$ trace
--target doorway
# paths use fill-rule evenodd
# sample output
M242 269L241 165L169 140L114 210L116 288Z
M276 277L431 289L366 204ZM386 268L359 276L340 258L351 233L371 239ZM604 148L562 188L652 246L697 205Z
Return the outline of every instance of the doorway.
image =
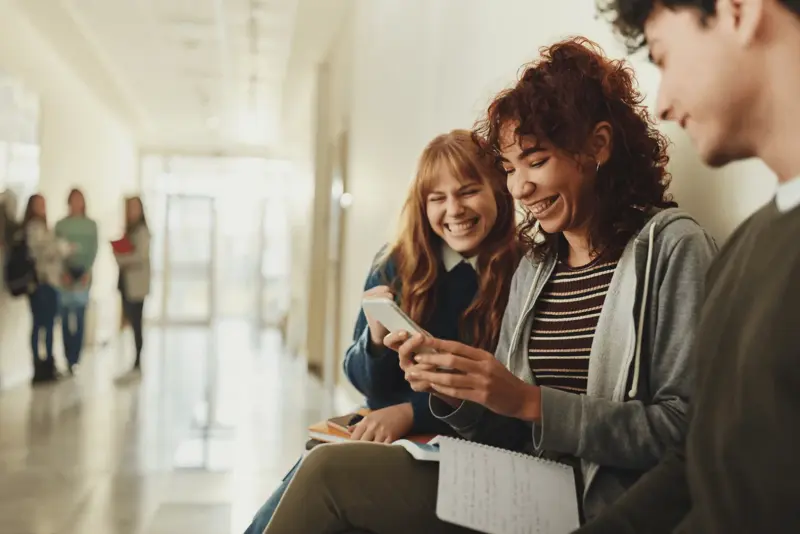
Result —
M214 197L209 196L169 194L166 199L166 220L163 243L164 248L163 289L161 316L163 325L183 325L208 326L216 316L216 291L215 276L217 259L216 248L217 220Z
M152 296L146 304L145 315L148 322L163 325L209 325L222 320L249 323L256 331L281 325L289 309L289 225L285 183L290 170L286 163L253 158L170 157L153 155L143 158L143 196L153 236L152 263Z

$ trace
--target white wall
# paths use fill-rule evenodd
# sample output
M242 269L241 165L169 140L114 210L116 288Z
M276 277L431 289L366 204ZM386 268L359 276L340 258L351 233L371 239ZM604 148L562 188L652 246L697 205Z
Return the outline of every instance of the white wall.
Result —
M116 268L109 248L103 245L122 229L121 196L136 189L138 152L127 127L117 119L117 115L105 106L60 58L56 52L15 8L0 0L0 67L23 80L30 89L41 96L40 115L41 166L40 187L48 202L48 219L52 222L66 214L66 195L72 187L80 187L85 193L90 216L96 219L100 227L101 245L95 272L93 299L98 301L97 316L101 318L98 328L108 330L116 323ZM4 295L0 307L0 377L4 387L28 376L31 371L29 340L30 320L27 303L21 299L11 301ZM57 355L62 353L61 347L56 346Z
M534 58L539 47L571 35L582 34L602 44L608 53L621 58L625 53L606 23L595 19L594 0L560 0L556 3L522 0L357 0L352 30L352 93L339 96L349 100L350 147L349 188L355 198L347 217L345 263L343 267L341 321L343 352L359 305L364 275L377 249L390 236L419 152L434 135L458 127L470 127L495 92L513 82L520 66ZM684 133L666 125L665 131L673 140L671 169L674 175L673 191L678 201L689 210L720 239L724 239L739 222L772 195L774 177L759 163L741 163L713 173L699 163ZM658 73L638 57L634 61L642 87L652 103ZM349 62L337 62L347 68Z

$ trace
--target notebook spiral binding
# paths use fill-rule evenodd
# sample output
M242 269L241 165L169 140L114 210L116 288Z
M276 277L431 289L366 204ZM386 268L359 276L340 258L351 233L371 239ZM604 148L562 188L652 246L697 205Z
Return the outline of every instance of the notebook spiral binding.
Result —
M446 442L463 443L484 449L495 451L516 457L533 460L540 463L556 466L565 470L571 471L573 470L572 466L556 461L535 456L517 451L513 451L492 446L459 438L445 436L441 436L439 441L440 449L441 451L441 444Z

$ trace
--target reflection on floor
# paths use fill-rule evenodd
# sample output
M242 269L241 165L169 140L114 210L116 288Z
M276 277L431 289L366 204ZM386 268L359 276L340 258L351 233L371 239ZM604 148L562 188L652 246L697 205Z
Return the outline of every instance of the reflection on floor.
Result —
M79 377L34 390L25 385L0 394L0 534L223 534L243 532L254 512L302 452L308 424L326 415L328 402L319 385L307 377L303 362L283 354L277 332L254 336L245 325L229 324L210 330L186 328L147 331L143 379L130 381L113 381L127 366L118 346L87 355Z

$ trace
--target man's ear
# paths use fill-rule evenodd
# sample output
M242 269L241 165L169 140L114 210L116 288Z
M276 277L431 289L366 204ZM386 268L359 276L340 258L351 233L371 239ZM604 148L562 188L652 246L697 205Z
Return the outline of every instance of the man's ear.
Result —
M613 130L609 122L603 121L596 124L588 140L587 147L589 154L600 166L604 165L610 158L613 146Z
M746 46L753 42L756 38L764 23L765 0L717 0L717 4L716 8L717 12L718 23L723 25L735 35L737 41Z

